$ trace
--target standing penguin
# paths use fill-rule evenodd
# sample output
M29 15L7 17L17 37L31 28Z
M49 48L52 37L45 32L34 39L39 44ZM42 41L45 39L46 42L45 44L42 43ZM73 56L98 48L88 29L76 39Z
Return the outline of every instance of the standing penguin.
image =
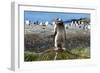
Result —
M54 28L54 32L55 40L54 39L55 43L54 46L55 44L55 49L53 50L67 50L63 47L65 47L66 33L64 24L62 20L58 18L59 19L56 19Z

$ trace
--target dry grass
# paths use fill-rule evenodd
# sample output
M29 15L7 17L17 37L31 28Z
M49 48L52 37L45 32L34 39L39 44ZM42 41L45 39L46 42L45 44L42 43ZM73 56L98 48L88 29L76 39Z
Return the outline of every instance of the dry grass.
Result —
M24 36L25 34L24 41L25 48L24 59L26 61L39 61L50 60L54 60L55 54L56 54L54 50L51 48L54 48L54 40L52 34L53 36L53 32L51 31L45 31L41 32L41 31L36 32L32 32L33 30L32 31L33 27L31 30L32 33L25 33ZM90 58L90 31L88 30L73 30L70 29L66 30L66 38L65 47L67 50L68 51L58 52L57 57L56 59L58 60L62 60L77 59L86 59Z

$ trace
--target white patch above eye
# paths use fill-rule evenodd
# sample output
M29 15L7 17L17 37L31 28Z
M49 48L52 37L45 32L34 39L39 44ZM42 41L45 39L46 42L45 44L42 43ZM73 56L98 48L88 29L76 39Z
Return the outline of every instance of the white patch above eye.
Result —
M61 21L63 19L59 18L58 21Z

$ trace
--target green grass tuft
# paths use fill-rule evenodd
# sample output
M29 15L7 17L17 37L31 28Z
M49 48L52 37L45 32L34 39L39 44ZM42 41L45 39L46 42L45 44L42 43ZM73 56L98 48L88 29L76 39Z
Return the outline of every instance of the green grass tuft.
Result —
M67 51L57 51L57 55L56 60L63 60L76 59L86 59L90 58L90 49L88 48L77 48ZM24 60L27 61L43 61L54 60L56 53L54 50L50 49L47 50L41 53L29 52L26 51L24 54Z

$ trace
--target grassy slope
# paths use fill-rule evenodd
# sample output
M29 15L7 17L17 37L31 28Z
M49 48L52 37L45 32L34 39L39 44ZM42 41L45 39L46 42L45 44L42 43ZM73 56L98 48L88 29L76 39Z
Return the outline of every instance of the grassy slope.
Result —
M56 59L57 60L62 60L75 59L86 59L90 58L90 55L89 48L87 49L88 48L81 49L83 48L75 48L77 49L73 49L69 51L58 51L57 54L58 52ZM24 54L24 60L27 61L41 61L54 60L54 58L56 54L56 52L54 50L50 49L49 49L44 52L40 53L28 52L26 51Z
M52 32L44 31L46 32L41 32L37 33L37 32L27 34L26 33L24 38L25 44L24 42L25 47L24 60L27 61L39 61L50 60L54 60L54 59L56 52L51 49L47 49L50 48L54 47L54 43L53 38L51 35L54 33ZM58 52L56 60L57 58L57 60L61 60L76 59L85 59L90 58L90 49L88 48L84 48L86 47L90 47L90 31L82 30L72 30L68 29L66 33L67 38L65 44L66 44L65 47L66 48L71 50L69 51ZM30 51L32 52L29 52ZM38 53L35 53L36 52Z

